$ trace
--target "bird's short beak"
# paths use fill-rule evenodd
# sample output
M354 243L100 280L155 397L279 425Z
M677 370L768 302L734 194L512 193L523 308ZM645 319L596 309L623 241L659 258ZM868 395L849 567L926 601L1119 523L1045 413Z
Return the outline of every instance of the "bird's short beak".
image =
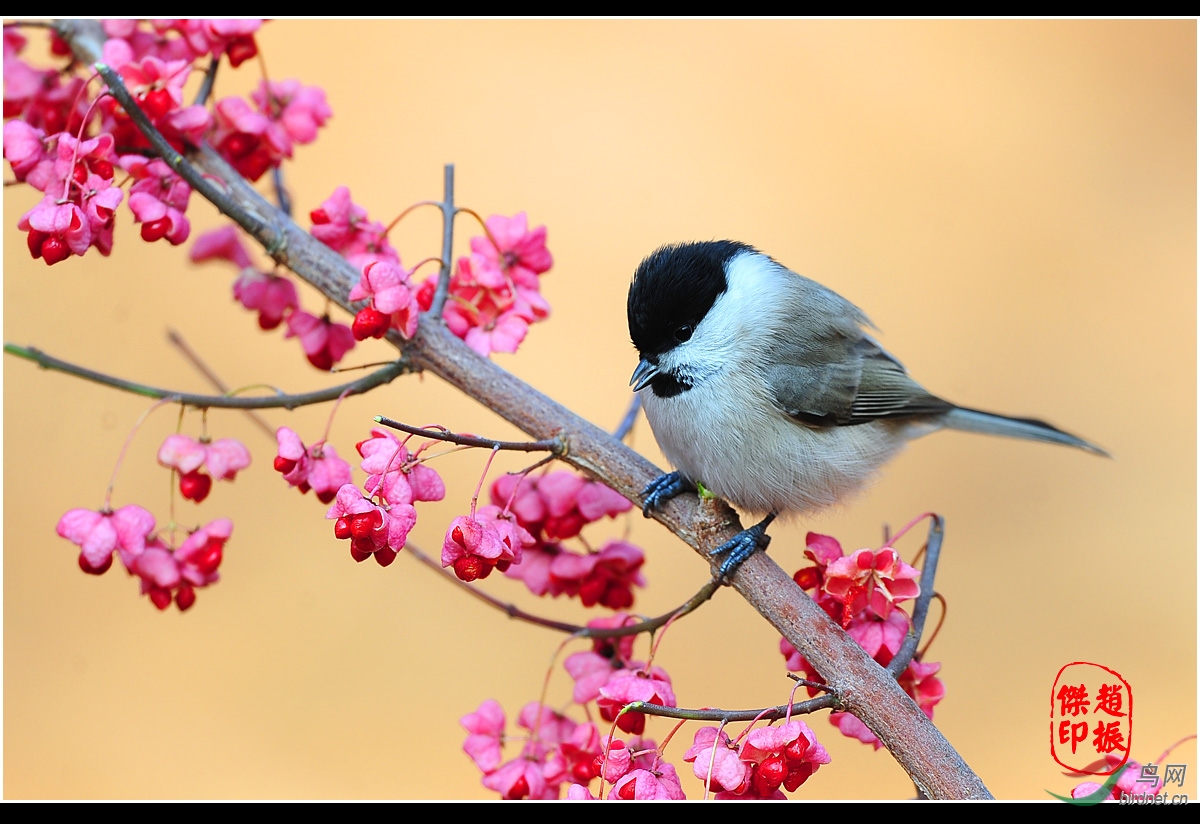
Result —
M630 384L635 392L639 391L645 387L653 378L659 374L659 367L654 363L647 359L643 358L639 363L631 378Z

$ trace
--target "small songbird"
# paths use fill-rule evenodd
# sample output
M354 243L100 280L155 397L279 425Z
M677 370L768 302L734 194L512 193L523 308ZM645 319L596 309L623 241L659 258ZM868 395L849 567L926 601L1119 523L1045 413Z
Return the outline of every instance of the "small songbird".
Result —
M754 551L767 545L766 527L780 514L807 513L832 504L855 492L910 439L944 428L1064 444L1107 456L1102 449L1039 420L1011 417L959 407L928 392L863 328L872 325L860 309L831 290L792 271L747 244L728 240L665 245L638 266L628 293L629 333L641 359L630 381L635 391L643 391L643 409L664 455L677 470L652 481L643 494L645 514L698 483L720 497L752 513L766 513L766 517L712 553L725 556L720 572L726 576Z

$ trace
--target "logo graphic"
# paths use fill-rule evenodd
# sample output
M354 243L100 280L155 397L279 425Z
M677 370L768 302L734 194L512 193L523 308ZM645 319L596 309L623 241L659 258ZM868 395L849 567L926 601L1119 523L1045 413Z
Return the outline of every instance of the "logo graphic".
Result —
M1073 662L1062 667L1055 678L1050 697L1051 710L1050 733L1051 755L1058 764L1076 773L1111 777L1101 786L1110 789L1128 761L1132 737L1133 696L1129 683L1116 671L1091 662Z

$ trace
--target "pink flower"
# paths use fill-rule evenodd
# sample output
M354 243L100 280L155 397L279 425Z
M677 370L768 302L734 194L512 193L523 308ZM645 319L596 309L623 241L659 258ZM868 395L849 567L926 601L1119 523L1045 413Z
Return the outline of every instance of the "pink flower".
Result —
M538 288L538 276L552 268L553 259L546 247L546 228L542 225L531 231L527 229L527 216L522 212L511 218L495 215L489 217L485 223L492 237L478 236L471 239L471 249L497 269L505 273L515 284L534 289Z
M341 487L352 483L352 472L349 464L338 456L333 446L321 442L306 448L297 434L288 427L280 427L276 432L278 452L273 462L274 469L282 474L289 486L299 488L302 494L312 489L321 502L327 504L333 501Z
M251 98L260 111L268 116L270 123L266 136L273 151L279 158L291 158L294 143L305 144L314 142L318 130L333 114L326 100L324 90L318 87L303 87L298 80L278 81L263 81L256 90L251 93Z
M5 122L3 129L3 156L8 160L17 181L26 182L44 192L53 174L54 157L49 150L51 143L56 141L47 140L45 132L32 126L23 120L16 119ZM6 29L5 36L9 36Z
M409 504L392 504L386 509L369 501L356 486L348 483L339 488L333 504L327 512L326 519L336 519L334 530L335 538L351 540L351 556L359 563L372 555L380 566L388 566L404 546L408 535L416 521L415 509Z
M847 626L853 614L869 607L879 617L886 619L891 613L895 603L916 597L919 593L919 585L915 579L919 577L919 571L902 561L896 551L888 546L879 550L861 549L849 556L834 560L825 570L824 591L844 603L843 626Z
M766 796L778 789L781 785L791 793L810 777L821 765L830 763L830 756L819 743L811 730L803 721L793 720L785 724L753 729L748 735L741 754L742 759L755 766L752 781L754 789L760 796Z
M131 49L118 40L105 43L104 60L118 71L144 113L176 149L182 150L185 142L197 144L211 126L212 119L204 105L183 105L183 89L192 67L190 59L169 59L165 61L155 56L145 56L136 60ZM112 132L118 145L132 149L149 149L149 143L114 98L101 98L100 108L106 115L103 125L104 130Z
M353 203L348 187L339 186L322 205L309 214L313 224L311 234L336 251L342 252L354 241L361 226L368 222L366 209Z
M566 470L534 477L513 475L500 476L493 484L490 491L492 503L502 506L509 506L523 526L536 537L558 540L577 536L583 526L606 516L611 517L631 509L631 503L614 491L598 482L588 480Z
M442 551L442 568L453 567L456 576L465 581L472 581L489 576L492 570L498 567L503 571L515 558L513 547L503 539L493 522L460 515L452 521L444 540Z
M505 715L500 705L494 699L488 699L482 703L477 710L462 717L459 722L467 730L469 734L463 746L465 752L485 774L495 770L501 762L501 746L504 738L505 724Z
M357 314L353 331L357 340L364 340L369 337L382 337L388 328L396 328L405 339L411 339L417 328L419 310L409 279L409 274L398 266L387 262L372 262L365 266L360 281L351 290L348 296L350 300L370 299L368 307Z
M151 242L165 238L173 245L178 245L187 239L190 232L190 224L183 212L187 209L191 188L160 159L150 159L136 155L127 155L120 158L119 164L134 177L135 182L131 188L129 205L137 222L142 224L141 235L144 240Z
M687 800L683 791L677 774L673 765L662 761L654 770L640 769L631 771L619 780L609 795L608 799L635 800Z
M223 549L232 532L232 522L228 519L222 518L213 521L190 534L184 542L174 553L182 579L194 587L206 586L217 581L219 577L217 570L223 559ZM181 605L180 609L187 609Z
M297 309L289 314L286 319L287 329L285 337L299 337L303 349L309 362L317 368L328 371L356 344L351 329L346 325L332 322L327 315L319 318L301 310Z
M267 330L276 328L288 314L298 309L299 301L296 289L292 281L288 278L260 271L250 267L242 269L233 286L234 297L247 309L259 312L258 321L260 328Z
M409 452L391 432L380 428L372 428L370 437L356 444L356 449L363 458L361 468L369 474L364 488L376 494L381 494L389 503L413 503L417 501L439 501L445 497L445 485L439 474L426 464L410 456Z
M257 108L252 108L243 98L226 97L216 103L216 130L211 143L244 176L253 181L258 179L268 169L280 165L283 159L292 157L294 143L310 143L315 139L317 130L332 114L322 90L316 87L302 87L297 80L262 81L258 89L250 94Z
M234 480L237 472L249 466L251 457L245 446L235 439L221 439L215 442L197 441L180 433L166 437L157 455L160 465L180 472L180 490L183 497L201 503L209 493L213 480ZM211 476L201 472L201 468L207 468Z
M119 548L125 550L132 558L144 552L147 538L155 528L155 518L148 510L136 505L128 505L114 512L105 510L97 512L84 509L73 509L64 514L58 523L56 529L58 535L80 546L79 566L89 574L101 574L109 569L112 563L112 554Z
M211 141L219 153L244 177L251 181L256 181L270 168L278 164L279 158L274 156L264 136L271 124L266 116L252 108L247 101L239 97L226 97L217 102L214 110L216 129Z
M482 782L485 787L500 793L504 800L514 800L526 798L539 799L546 799L547 785L540 762L521 756L501 766L484 777Z
M55 195L48 194L32 209L24 214L18 223L18 228L29 233L27 239L28 248L35 259L43 258L49 266L64 260L72 254L82 255L92 243L91 224L83 210L74 203L60 203Z
M189 257L191 261L197 263L215 259L223 259L231 262L240 269L251 267L252 260L241 241L237 226L231 224L202 234L193 242Z
M653 666L648 669L627 669L613 675L601 689L597 703L602 719L611 722L615 720L619 729L630 734L639 735L643 732L645 724L645 714L635 711L619 713L626 705L638 701L672 707L676 706L676 699L668 674L661 667Z
M710 790L721 791L735 791L741 788L746 779L748 771L747 765L740 757L739 751L727 734L712 726L706 726L698 729L695 734L692 747L687 750L683 757L684 762L693 763L693 772ZM710 773L711 762L711 783L709 779Z
M550 563L550 576L562 590L571 594L578 594L583 605L589 607L598 603L612 609L628 609L634 602L632 586L645 586L645 579L640 570L645 558L640 548L622 541L609 541L596 553L579 554L563 550Z

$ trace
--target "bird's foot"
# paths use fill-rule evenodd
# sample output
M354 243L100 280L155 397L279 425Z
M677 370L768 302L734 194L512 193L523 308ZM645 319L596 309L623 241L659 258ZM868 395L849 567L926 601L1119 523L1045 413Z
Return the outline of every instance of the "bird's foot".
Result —
M748 558L756 551L766 549L772 539L766 534L766 530L775 518L777 514L771 513L757 524L744 530L730 540L710 552L710 556L716 557L725 556L719 569L720 578L727 579Z
M643 491L643 515L648 518L653 511L658 509L669 500L687 491L695 490L694 486L682 478L678 472L670 472L660 476L646 486Z

